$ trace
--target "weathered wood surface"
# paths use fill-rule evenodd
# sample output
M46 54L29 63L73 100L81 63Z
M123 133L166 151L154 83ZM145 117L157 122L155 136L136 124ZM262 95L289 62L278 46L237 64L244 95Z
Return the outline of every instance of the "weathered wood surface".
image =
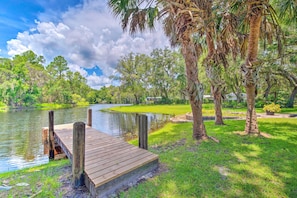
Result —
M54 151L55 147L54 136L54 111L49 111L49 158L50 160L54 159Z
M87 126L93 127L92 126L92 109L88 109L87 120Z
M121 187L125 182L130 182L131 178L135 179L138 175L147 173L148 172L158 167L158 156L152 153L129 144L122 140L96 130L86 125L85 138L85 183L93 196L104 197L105 193L110 190L111 186L117 186ZM72 137L73 124L66 124L64 125L55 125L55 139L62 148L70 160L72 160L73 141ZM119 184L114 182L119 180ZM133 176L133 170L135 173Z
M139 134L138 137L139 135L139 148L146 149L147 151L148 147L148 119L146 115L138 115Z
M72 183L74 188L77 188L84 185L84 177L85 157L85 123L83 122L75 122L73 126L73 149L72 168L73 179Z

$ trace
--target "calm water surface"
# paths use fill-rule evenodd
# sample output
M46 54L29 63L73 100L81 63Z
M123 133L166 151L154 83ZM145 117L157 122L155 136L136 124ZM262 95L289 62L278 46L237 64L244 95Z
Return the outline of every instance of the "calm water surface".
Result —
M44 155L44 151L42 141L42 127L48 126L48 111L32 110L34 111L23 111L0 113L0 172L3 172L20 169L40 164L48 163L48 156ZM93 127L101 131L126 140L137 137L136 114L102 112L101 109L109 108L116 105L106 104L108 105L93 105L89 107L79 108L63 109L54 111L54 118L55 124L59 124L72 123L78 121L86 122L87 118L87 109L92 107L93 117ZM169 119L169 116L152 114L147 114L150 128L156 128Z

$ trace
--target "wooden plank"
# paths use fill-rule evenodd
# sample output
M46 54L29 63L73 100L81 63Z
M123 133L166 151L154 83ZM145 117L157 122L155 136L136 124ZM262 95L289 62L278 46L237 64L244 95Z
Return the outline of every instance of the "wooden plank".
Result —
M114 172L118 170L123 167L126 167L129 171L129 169L133 169L132 165L139 164L141 159L148 157L150 158L154 158L153 154L149 153L145 153L147 154L137 155L133 157L135 158L128 158L128 160L116 160L116 163L111 164L113 165L107 164L110 165L102 169L102 168L94 173L95 174L88 174L90 178L95 178L100 177L103 175L105 175L111 172ZM116 174L124 174L124 172L119 172Z
M127 145L123 144L122 145L123 147L116 147L115 149L112 149L112 144L111 146L107 148L105 147L100 150L96 150L96 152L86 153L87 159L85 160L89 163L90 163L95 159L104 159L105 157L110 158L114 155L113 154L129 152L129 150L133 150L136 148L134 147L124 147L125 146Z
M138 151L137 149L131 149L128 154L127 152L116 153L109 156L109 155L92 160L94 161L89 161L86 166L86 170L87 169L89 174L90 174L94 171L92 170L96 171L100 170L100 166L101 168L105 168L111 166L111 165L119 162L124 160L128 160L134 157L134 156L141 155Z
M153 158L150 156L147 157L137 161L140 162L136 164L138 165L133 166L133 168L126 166L121 167L121 168L114 171L101 176L94 179L92 179L94 184L95 184L95 187L99 187L101 185L110 181L127 173L144 165L157 159L158 158Z
M97 196L99 191L99 197L101 192L109 192L112 185L113 186L119 186L126 182L125 181L133 178L135 179L139 176L136 174L141 174L151 170L157 167L158 160L158 156L143 149L141 149L122 140L101 132L89 127L86 127L85 140L85 181L86 185L92 194L92 196ZM55 125L55 138L70 159L72 161L73 138L72 136L73 124L67 124L63 125Z

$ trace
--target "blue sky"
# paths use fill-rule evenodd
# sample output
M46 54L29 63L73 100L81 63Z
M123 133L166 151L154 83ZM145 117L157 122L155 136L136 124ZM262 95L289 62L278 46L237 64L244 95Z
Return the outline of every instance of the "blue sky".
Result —
M120 58L131 52L148 54L155 48L163 48L169 44L158 25L156 32L146 32L132 36L127 33L122 31L119 19L114 18L107 6L107 0L4 0L0 0L0 57L12 57L27 50L32 50L39 55L43 55L48 63L56 56L60 55L66 58L69 68L73 71L77 71L87 78L88 84L92 87L98 89L103 86L107 86L113 83L108 77L115 74L115 66Z
M1 5L0 8L0 49L2 49L1 55L4 56L6 55L6 42L11 39L15 38L18 32L22 32L31 28L35 28L35 20L38 19L41 13L45 13L50 11L54 11L57 13L62 13L70 7L74 6L82 2L79 0L59 0L61 1L53 0L0 0ZM51 20L55 19L53 17Z

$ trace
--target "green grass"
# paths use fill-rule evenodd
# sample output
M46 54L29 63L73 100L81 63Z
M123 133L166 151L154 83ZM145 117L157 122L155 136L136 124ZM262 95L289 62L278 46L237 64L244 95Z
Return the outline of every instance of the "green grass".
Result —
M47 103L44 103L36 105L37 109L44 110L59 109L66 108L70 108L72 107L71 104L63 104Z
M243 131L244 127L244 120L227 120L225 126L216 126L211 122L205 122L206 127L209 135L214 136L221 141L218 144L210 140L200 143L193 141L191 137L192 131L191 123L175 124L170 123L165 127L149 136L149 150L159 155L161 163L168 167L168 171L143 183L121 194L121 197L221 197L297 197L297 178L296 174L297 170L297 123L296 119L259 119L259 126L260 130L273 136L269 138L246 136L241 136L233 133L237 131Z
M0 186L3 185L10 186L13 188L8 191L0 191L0 197L30 197L36 195L36 197L62 197L60 189L61 183L59 183L59 179L65 170L64 168L70 165L69 160L62 160L58 161L54 161L47 164L26 169L10 172L4 173L0 173ZM17 186L16 184L25 182L30 185L27 186Z
M213 121L205 122L208 135L220 139L220 144L210 140L202 142L197 142L192 139L192 123L169 123L163 128L149 135L149 150L159 155L160 163L168 170L118 195L126 198L159 197L181 198L196 197L290 197L297 197L297 118L278 119L258 119L259 127L261 131L271 135L269 138L250 136L241 136L235 133L244 130L245 120L225 120L226 126L215 126ZM67 159L38 167L9 173L0 174L0 185L6 184L14 188L9 191L0 191L0 197L22 197L34 195L39 192L38 197L62 197L59 180L63 172L63 168L70 165ZM133 113L137 108L141 113L145 109L150 112L153 110L159 113L166 113L178 115L188 111L189 106L181 105L159 105L157 106L135 106L130 109ZM16 187L15 184L21 182L29 183L30 187ZM211 104L204 106L205 111L212 110ZM131 140L132 144L137 145L137 140Z
M109 110L113 111L133 113L145 113L149 112L154 113L159 113L173 115L180 115L185 114L192 111L191 110L190 105L134 105L130 106L119 106L110 108ZM246 113L246 108L222 108L223 116L234 116L245 117ZM214 116L215 113L214 108L214 104L210 103L206 104L203 104L203 108L202 112L204 116ZM297 109L296 107L294 108L283 108L280 113L297 113ZM256 111L258 113L266 113L261 109L263 108L257 108Z
M146 112L155 113L159 113L173 115L181 115L191 111L190 106L191 105L134 105L132 106L121 106L110 108L109 110L121 112L136 113L136 112L141 113L148 113Z

